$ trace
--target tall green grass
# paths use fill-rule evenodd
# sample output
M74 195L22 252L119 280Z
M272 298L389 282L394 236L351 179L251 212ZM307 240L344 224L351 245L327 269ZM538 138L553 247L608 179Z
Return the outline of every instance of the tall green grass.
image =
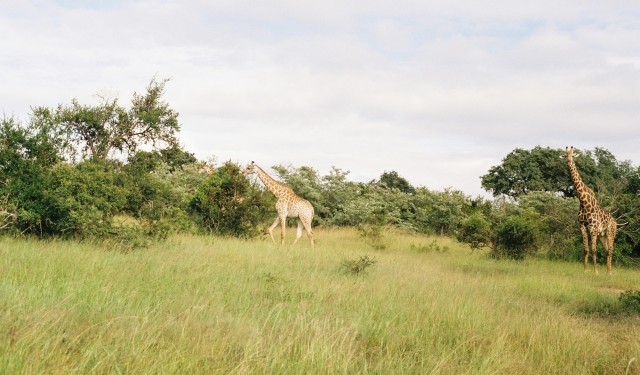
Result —
M320 229L315 232L315 251L303 237L297 246L275 246L266 240L249 241L206 237L175 237L146 249L126 253L91 244L0 239L0 373L72 373L235 374L256 373L497 374L638 373L640 352L640 318L619 308L617 296L624 290L640 289L640 271L616 268L612 276L583 273L581 264L530 260L519 262L490 260L478 251L473 252L449 239L417 236L395 231L385 233L386 250L374 250L353 230ZM345 272L344 263L364 256L376 260L362 273Z

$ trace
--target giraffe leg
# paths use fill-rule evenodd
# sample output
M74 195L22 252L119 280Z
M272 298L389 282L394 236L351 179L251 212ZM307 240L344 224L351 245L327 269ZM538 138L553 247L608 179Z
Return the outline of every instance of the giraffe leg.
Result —
M608 247L607 248L607 273L611 275L612 269L612 258L614 249L614 245L615 233L616 232L608 231L607 236Z
M588 235L586 227L583 225L581 225L581 230L583 238L584 254L584 271L588 270L589 250L588 239Z
M591 245L592 257L594 265L594 272L597 276L598 273L596 260L597 256L597 248L598 234L596 230L594 229L595 230L591 230Z
M275 240L273 236L273 231L280 221L280 217L278 216L273 223L269 228L268 231L273 243L275 244Z
M281 228L281 245L285 245L285 241L286 225L286 215L282 215L280 216Z
M311 224L311 220L304 220L306 221L301 221L302 225L303 225L311 244L312 250L314 247L314 242L312 229Z
M302 221L299 219L298 218L297 225L297 230L296 237L293 243L294 246L298 241L302 235L303 227Z
M604 235L599 237L601 243L604 249L604 251L607 257L607 271L608 275L610 273L609 254L609 237L607 232L606 231Z

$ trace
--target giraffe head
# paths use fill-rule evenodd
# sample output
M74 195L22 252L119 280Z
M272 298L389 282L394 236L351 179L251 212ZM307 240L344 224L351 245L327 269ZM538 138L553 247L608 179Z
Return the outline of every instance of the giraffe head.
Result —
M566 158L568 162L573 162L574 156L574 150L573 146L566 146L565 153L566 154L562 155L562 158Z
M256 173L256 165L253 160L242 173L244 177L245 176L255 173Z
M206 173L207 175L211 175L213 172L212 168L206 163L208 162L203 162L200 166L198 170L198 174Z

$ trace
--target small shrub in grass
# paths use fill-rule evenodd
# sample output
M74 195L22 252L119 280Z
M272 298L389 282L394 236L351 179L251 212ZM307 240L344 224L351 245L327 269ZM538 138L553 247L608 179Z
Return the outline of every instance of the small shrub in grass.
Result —
M441 253L445 253L449 250L449 246L441 246L436 242L438 241L434 240L427 244L421 245L410 244L411 251L412 250L422 253L429 253L434 252Z
M357 229L360 235L360 237L364 239L366 243L376 250L383 250L387 248L387 244L385 242L384 237L382 233L383 226L378 224L364 224L358 226Z
M629 290L622 293L619 297L619 302L623 311L630 313L640 313L640 291Z
M105 244L111 249L126 252L128 252L147 247L151 244L152 240L145 231L140 228L132 227L121 227L117 228L112 228L108 236L105 240Z
M353 275L359 275L365 273L368 268L374 265L377 261L373 258L369 257L368 255L364 255L357 260L351 260L347 259L343 260L341 264L346 273Z

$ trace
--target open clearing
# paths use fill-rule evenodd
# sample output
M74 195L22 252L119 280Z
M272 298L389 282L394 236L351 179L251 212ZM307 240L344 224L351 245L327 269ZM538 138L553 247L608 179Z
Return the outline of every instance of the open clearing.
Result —
M534 259L521 262L492 260L447 238L417 236L394 231L385 235L386 250L373 250L354 230L317 229L316 248L312 251L305 237L295 246L278 247L263 239L249 241L211 237L177 236L146 249L123 253L97 245L65 242L0 239L0 373L146 373L167 374L258 373L537 374L638 373L640 353L640 320L637 315L619 311L618 296L622 291L640 289L640 271L616 268L612 276L583 273L581 262L565 263ZM365 259L376 261L361 272L349 271L344 264ZM294 233L286 235L290 244Z

